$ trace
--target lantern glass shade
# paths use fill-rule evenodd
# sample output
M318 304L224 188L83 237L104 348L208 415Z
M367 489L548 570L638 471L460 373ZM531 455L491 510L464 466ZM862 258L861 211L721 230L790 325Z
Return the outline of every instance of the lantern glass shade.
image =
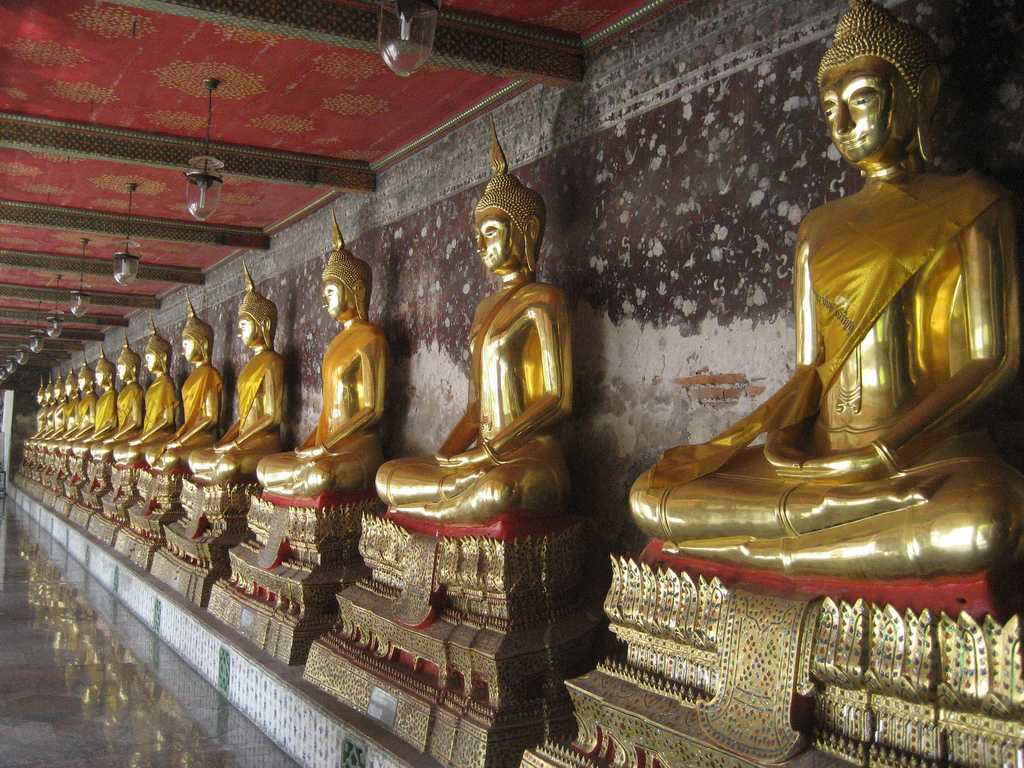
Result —
M196 220L204 221L210 218L218 207L223 183L223 178L216 173L225 166L222 162L213 157L207 156L194 157L189 161L190 169L184 172L186 180L186 205L189 212Z
M382 0L380 4L378 30L378 49L386 65L397 75L405 77L420 69L427 61L432 53L440 3L427 0Z
M135 282L138 275L139 265L140 260L138 256L127 250L115 253L114 258L114 268L113 277L118 284L125 286Z
M41 337L36 332L29 342L28 346L31 352L36 353L40 352L43 347L43 341Z
M16 369L17 365L14 360L9 360L6 361L5 370L8 376L13 375Z
M85 315L88 309L89 298L88 294L80 290L76 290L71 292L71 297L69 309L72 315L76 317L81 317Z
M28 352L24 349L18 349L15 354L15 358L18 365L23 365L27 362L28 358Z
M47 325L46 334L51 338L56 338L60 336L62 332L64 323L62 315L54 314L47 317L48 327Z

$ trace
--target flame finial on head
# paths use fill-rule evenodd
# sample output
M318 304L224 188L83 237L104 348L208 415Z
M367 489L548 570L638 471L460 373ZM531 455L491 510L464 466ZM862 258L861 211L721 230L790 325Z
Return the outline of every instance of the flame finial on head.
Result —
M490 151L492 170L492 175L475 210L478 215L490 208L498 209L507 215L523 240L527 266L532 271L536 269L536 260L544 232L546 220L546 207L543 199L539 193L523 184L516 176L508 172L508 162L497 135L496 127L492 117L490 124L491 132L491 147ZM530 237L530 224L535 218L540 226L535 239Z
M169 362L170 357L172 350L171 346L159 333L155 325L152 313L149 317L150 335L143 350L147 353L153 353L163 357L165 361Z
M259 293L256 289L245 261L241 261L245 293L239 307L239 315L248 315L259 328L261 333L263 344L267 349L272 349L276 332L277 314L277 308L274 302Z
M352 293L356 301L356 310L359 317L364 320L368 319L368 307L372 289L372 271L368 263L356 257L346 248L336 216L332 210L332 249L330 253L321 278L322 282L336 282Z

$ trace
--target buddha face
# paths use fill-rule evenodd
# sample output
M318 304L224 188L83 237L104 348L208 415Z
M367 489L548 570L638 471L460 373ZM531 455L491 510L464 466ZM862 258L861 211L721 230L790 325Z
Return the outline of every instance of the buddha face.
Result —
M71 398L75 390L76 383L74 379L69 376L65 381L64 389L66 398Z
M112 379L112 375L110 370L104 366L96 369L95 378L96 385L101 389L105 389L109 388Z
M79 390L83 392L90 390L93 382L91 372L86 372L84 371L79 373L77 380Z
M167 362L164 356L152 351L145 351L144 361L146 369L152 373L156 374L165 372Z
M193 364L204 362L207 358L205 343L189 335L182 336L182 351L187 362Z
M322 292L323 298L323 307L331 317L340 322L347 320L354 316L356 312L354 296L342 284L332 281L328 281L323 284Z
M904 161L916 127L918 107L903 79L892 65L879 58L863 56L825 73L820 90L820 98L834 145L847 161L868 172L892 167Z
M506 213L498 209L489 208L476 214L476 236L478 253L485 266L492 272L498 275L505 275L518 271L524 262L520 242L521 238L515 236L518 232Z
M251 348L262 346L262 336L256 323L249 315L241 315L238 320L238 337L246 347Z

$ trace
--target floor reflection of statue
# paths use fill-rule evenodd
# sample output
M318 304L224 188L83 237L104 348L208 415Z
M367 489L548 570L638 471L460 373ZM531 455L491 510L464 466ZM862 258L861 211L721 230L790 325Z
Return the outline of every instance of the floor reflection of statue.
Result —
M744 758L744 764L831 765L840 758L862 765L1008 765L1019 759L1024 718L1018 617L1007 618L1007 607L1018 605L1024 479L1001 459L982 428L987 410L1017 372L1020 349L1014 209L1007 193L974 174L951 177L930 173L931 125L941 86L936 47L925 35L871 0L853 0L817 73L821 106L835 149L866 177L863 190L812 211L799 228L795 259L796 370L790 382L747 417L706 444L674 447L636 481L629 496L633 519L654 540L639 561L616 558L605 610L626 651L570 684L580 728L574 755L551 745L527 754L525 766L584 765L578 753L621 756L626 764L696 765ZM793 719L801 704L811 704L802 730ZM807 752L806 733L819 753Z
M565 294L558 288L535 279L545 221L545 205L541 196L508 171L507 162L492 125L492 176L475 211L474 231L480 258L501 283L498 291L480 301L471 329L470 403L436 456L393 460L381 465L376 481L379 494L391 506L385 518L366 516L359 547L373 575L340 593L340 620L331 633L314 643L304 676L353 707L381 718L406 740L449 766L513 765L524 747L550 733L568 732L571 717L562 680L587 652L595 620L577 601L585 536L579 520L566 514L569 476L554 428L572 412L571 336ZM391 692L393 707L372 705L368 693L376 689Z
M252 495L245 541L231 550L231 580L215 585L209 602L212 613L245 632L267 650L288 663L303 663L312 641L332 625L337 610L335 595L340 585L361 576L357 545L362 516L382 512L373 487L373 477L383 458L376 427L383 413L387 385L388 343L381 329L368 318L373 281L371 267L346 249L337 221L333 221L333 244L320 282L324 308L341 326L324 354L321 369L323 386L322 409L316 428L297 450L266 456L259 461L257 471L264 492Z

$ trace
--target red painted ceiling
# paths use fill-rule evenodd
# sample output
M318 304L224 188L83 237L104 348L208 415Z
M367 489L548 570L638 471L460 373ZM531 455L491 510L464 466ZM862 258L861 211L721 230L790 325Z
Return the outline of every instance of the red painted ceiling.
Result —
M203 78L216 75L223 83L214 96L213 139L228 143L372 162L410 144L503 88L508 80L430 65L408 79L394 76L374 54L92 0L0 0L0 111L194 138L203 136L207 117ZM184 208L184 182L180 171L4 147L0 135L0 198L117 213L125 212L127 181L139 182L133 211L142 215L191 221ZM589 36L644 5L646 0L450 0L445 7ZM228 167L221 206L209 223L268 228L309 209L332 194L332 189L231 177ZM0 248L81 256L80 237L89 237L88 257L108 259L124 240L69 230L0 225ZM137 239L143 263L208 268L232 253L234 248ZM141 281L125 290L106 275L84 277L87 289L163 295L176 285ZM56 275L40 270L0 268L0 284L52 286ZM34 309L37 303L0 297L0 307ZM123 314L133 311L122 307L96 307L97 314ZM78 285L78 274L69 273L60 284L68 289Z

